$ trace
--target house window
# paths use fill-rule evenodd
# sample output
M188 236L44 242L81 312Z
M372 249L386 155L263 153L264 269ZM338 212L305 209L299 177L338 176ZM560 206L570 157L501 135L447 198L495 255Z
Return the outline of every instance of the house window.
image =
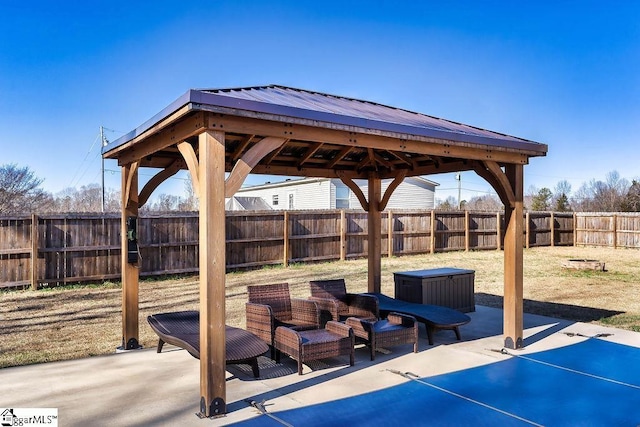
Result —
M279 203L278 195L273 195L272 198L272 204L273 206L277 206Z
M348 187L344 186L336 186L336 209L349 209L350 207L349 198L350 200L350 191Z
M288 196L288 204L289 204L288 208L290 209L294 209L294 194L292 193L291 192Z

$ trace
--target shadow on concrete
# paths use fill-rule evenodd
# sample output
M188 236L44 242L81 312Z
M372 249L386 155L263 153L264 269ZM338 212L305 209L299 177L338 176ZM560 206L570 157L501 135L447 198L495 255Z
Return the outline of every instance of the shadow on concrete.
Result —
M297 362L284 355L279 364L266 357L259 357L260 373L260 379L288 376L297 377L300 381L279 387L270 391L262 393L237 401L228 403L227 408L228 413L250 406L252 401L259 402L267 402L275 398L318 385L333 379L339 378L370 367L382 361L387 361L400 356L410 349L411 345L394 346L394 351L384 350L378 353L375 361L369 361L369 349L361 345L355 348L356 365L348 366L348 356L343 356L306 362L305 365L313 371L320 371L331 367L344 366L340 369L333 370L321 375L313 377L297 376ZM228 365L226 370L242 381L253 381L249 368L241 365Z
M624 313L625 312L565 304L560 303L546 302L524 299L524 312L527 313L562 319L586 323L610 317ZM483 293L475 293L476 303L485 306L499 308L503 308L503 297L495 295Z

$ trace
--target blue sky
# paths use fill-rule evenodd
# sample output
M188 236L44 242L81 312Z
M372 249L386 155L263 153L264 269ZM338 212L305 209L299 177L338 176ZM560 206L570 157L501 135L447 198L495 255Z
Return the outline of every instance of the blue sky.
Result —
M0 5L0 164L14 163L31 168L44 182L45 190L55 193L66 187L100 183L99 126L106 126L110 141L140 125L190 88L218 88L278 84L359 98L416 111L549 144L548 157L533 159L525 169L525 187L553 187L561 180L568 180L574 191L593 178L603 180L613 169L629 180L640 177L637 165L640 124L640 3L633 1L551 1L547 2L463 1L234 1L39 1L1 0ZM463 199L490 192L490 186L472 172L462 173ZM454 175L436 175L429 178L441 184L436 196L457 195ZM119 170L115 161L106 161L106 187L120 188ZM179 176L160 187L157 193L182 192L184 182ZM249 184L263 183L265 177L251 177ZM142 171L141 182L150 176Z

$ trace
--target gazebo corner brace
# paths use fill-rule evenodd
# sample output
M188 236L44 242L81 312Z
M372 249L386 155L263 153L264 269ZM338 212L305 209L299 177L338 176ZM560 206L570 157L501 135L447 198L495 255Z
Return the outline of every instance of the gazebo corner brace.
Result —
M131 338L125 342L125 338L123 337L121 346L117 348L117 351L121 351L138 350L143 348L143 346L139 344L138 340L135 338Z
M220 417L225 416L226 412L226 403L223 398L219 397L214 398L210 405L207 405L206 400L204 396L202 396L200 402L200 412L195 414L201 419L208 418L216 418ZM208 416L206 415L207 413L212 415Z
M513 350L518 349L522 349L524 346L522 337L518 337L514 344L514 339L511 337L505 337L504 346L504 348Z

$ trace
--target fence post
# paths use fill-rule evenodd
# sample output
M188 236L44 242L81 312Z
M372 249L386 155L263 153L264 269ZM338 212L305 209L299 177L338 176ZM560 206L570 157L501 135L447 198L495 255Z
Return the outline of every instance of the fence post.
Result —
M387 211L388 217L388 257L391 258L393 254L393 214L391 210Z
M501 249L501 220L500 222L501 216L499 210L496 215L496 229L497 237L496 235L497 241L497 250L500 251Z
M38 227L39 219L37 214L32 214L31 233L31 287L33 291L38 290L39 285L38 282L39 273L38 271L39 239Z
M618 242L617 235L617 216L615 213L613 216L613 225L612 223L613 231L613 248L616 249L617 249L617 240Z
M436 237L436 226L435 211L431 209L431 219L430 240L430 253L433 254L435 253Z
M469 251L470 241L470 230L469 211L465 210L464 224L465 230L465 251L467 252Z
M576 212L573 212L573 246L576 247L577 247L577 216Z
M347 228L346 217L346 213L344 209L340 211L340 260L342 261L346 260L346 232Z
M289 252L290 248L289 243L289 212L284 210L283 219L284 222L283 227L283 266L286 267L288 266Z
M555 246L555 221L554 212L550 212L550 224L551 240L550 244L552 248L553 247Z
M530 213L526 211L525 218L525 246L528 250L530 247Z

